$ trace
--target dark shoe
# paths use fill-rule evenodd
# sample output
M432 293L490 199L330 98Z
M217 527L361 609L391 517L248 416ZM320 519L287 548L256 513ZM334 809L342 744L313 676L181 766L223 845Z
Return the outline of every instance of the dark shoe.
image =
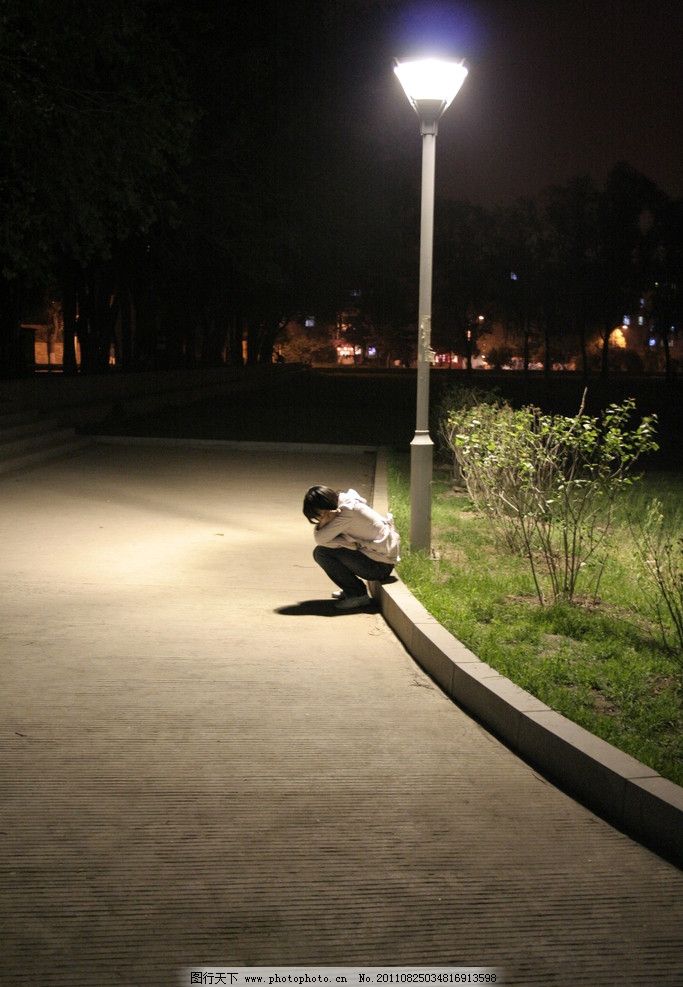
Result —
M373 603L373 598L367 594L363 594L362 596L346 597L346 596L335 604L335 608L339 610L347 610L349 611L363 608Z

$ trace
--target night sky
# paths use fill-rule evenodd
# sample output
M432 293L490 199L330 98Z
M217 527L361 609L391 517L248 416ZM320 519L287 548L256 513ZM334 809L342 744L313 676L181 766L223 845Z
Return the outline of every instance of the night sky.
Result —
M470 75L441 123L437 151L437 191L489 206L536 194L545 187L587 172L600 182L615 163L624 160L656 182L673 198L683 195L682 141L683 127L683 3L633 0L486 0L458 3L341 1L302 5L296 13L278 13L275 27L296 44L302 56L284 82L284 128L295 120L322 155L365 157L369 170L384 166L389 180L396 174L419 177L420 146L418 124L393 73L391 60L434 52L465 59Z

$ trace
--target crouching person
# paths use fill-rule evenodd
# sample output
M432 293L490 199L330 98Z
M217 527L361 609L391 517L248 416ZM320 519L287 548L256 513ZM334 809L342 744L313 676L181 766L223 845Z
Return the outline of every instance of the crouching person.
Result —
M316 544L313 555L316 562L339 588L333 595L337 599L336 608L342 610L353 610L362 608L373 602L363 580L387 581L395 564L399 561L400 536L393 523L392 515L382 516L368 505L365 499L352 489L340 493L326 486L312 486L304 497L303 514L315 527L314 536Z

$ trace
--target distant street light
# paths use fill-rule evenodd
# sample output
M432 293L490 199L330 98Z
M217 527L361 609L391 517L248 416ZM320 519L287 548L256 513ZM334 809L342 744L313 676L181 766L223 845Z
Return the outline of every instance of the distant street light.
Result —
M433 467L433 443L429 434L429 377L431 358L431 314L435 149L435 143L439 120L463 84L468 71L462 63L432 59L396 63L394 70L411 104L419 117L422 137L422 176L418 332L416 433L411 444L411 525L410 540L413 550L431 551L431 487Z

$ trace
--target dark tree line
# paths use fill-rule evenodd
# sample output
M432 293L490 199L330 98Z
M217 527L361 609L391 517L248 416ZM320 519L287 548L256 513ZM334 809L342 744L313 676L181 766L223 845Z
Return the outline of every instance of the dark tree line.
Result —
M670 345L674 326L681 332L681 282L683 278L683 231L681 202L673 201L644 176L622 162L613 168L602 186L585 176L545 191L539 199L490 210L458 202L443 202L438 206L435 248L434 326L437 344L466 350L465 338L480 312L508 327L521 350L527 368L533 351L547 369L568 352L577 352L581 370L588 372L591 362L587 343L598 335L601 343L599 369L605 376L609 371L610 335L628 313L641 313L664 350L666 370L671 372Z
M82 373L105 370L113 347L118 370L242 361L245 336L249 361L270 360L274 341L288 318L306 313L331 317L351 288L361 288L368 317L387 336L416 322L418 190L400 178L397 153L384 153L380 142L339 111L339 93L353 91L351 68L330 56L341 32L350 30L339 5L312 5L305 0L276 5L186 4L180 0L94 0L90 3L4 0L0 4L0 376L27 371L20 324L23 313L48 298L60 302L64 321L64 370L76 372L75 339L79 342ZM478 312L504 322L522 338L525 362L541 337L547 366L569 332L576 332L585 368L589 333L602 329L605 371L610 330L643 296L668 356L671 326L680 324L681 203L672 202L646 178L621 164L600 188L587 177L548 191L538 200L490 210L451 200L436 204L434 339L440 346L461 344ZM363 6L369 30L382 5Z
M141 338L146 334L144 293L150 290L144 270L149 254L149 237L155 227L172 226L182 188L181 170L188 158L196 113L180 70L180 60L172 42L178 24L164 4L95 0L87 5L46 0L31 5L4 0L0 30L0 120L1 296L0 365L5 373L22 371L19 319L28 299L43 291L59 297L63 305L66 371L74 369L73 335L78 334L84 370L95 371L107 364L114 323L121 313L121 356L130 351L131 306L135 305Z
M195 9L176 0L96 0L86 5L74 2L3 0L0 25L0 373L17 375L25 368L20 327L21 312L44 296L60 300L64 321L64 370L75 371L75 338L79 342L82 373L106 369L112 345L121 370L160 363L174 365L242 359L242 330L249 328L250 359L257 359L277 330L285 293L289 204L278 192L275 174L277 128L271 126L282 56L256 8L246 12L237 6Z

